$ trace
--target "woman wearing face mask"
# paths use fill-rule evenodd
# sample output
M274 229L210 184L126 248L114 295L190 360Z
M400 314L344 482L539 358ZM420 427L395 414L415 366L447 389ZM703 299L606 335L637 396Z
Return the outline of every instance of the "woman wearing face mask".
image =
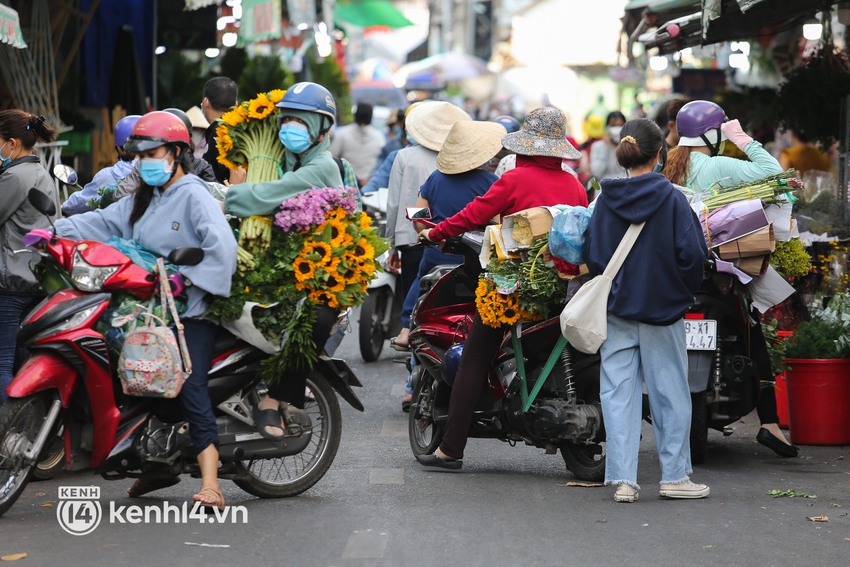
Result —
M218 441L217 428L207 386L207 376L211 365L217 327L202 317L206 309L206 294L227 296L230 290L231 274L235 271L237 246L231 230L205 183L190 169L189 133L182 121L171 113L158 111L142 116L124 147L139 157L143 185L134 193L109 207L57 221L55 225L59 236L75 240L86 239L105 241L114 236L135 240L148 249L164 257L177 247L201 247L204 251L204 259L199 265L180 267L180 273L169 278L176 292L183 291L183 275L194 283L186 289L187 310L181 319L185 327L185 335L193 370L184 384L178 398L183 417L190 425L189 432L201 471L203 488L193 498L206 506L224 508L224 500L218 485ZM139 478L128 492L134 497L180 482L179 476Z
M15 338L18 327L24 317L39 300L41 290L29 268L29 263L34 259L31 253L12 253L26 248L23 243L24 236L31 230L49 227L48 219L32 207L27 199L29 190L35 187L54 198L56 192L53 183L34 151L35 142L52 142L56 136L56 131L44 124L44 118L31 115L21 110L11 109L0 111L0 404L6 399L5 389L12 380L17 356L19 362L23 353L17 349Z
M751 181L784 171L778 161L742 130L738 120L728 121L721 107L709 101L693 101L683 106L677 116L676 123L680 138L679 146L669 152L663 174L672 182L702 191L716 184L723 186L745 181ZM787 442L779 426L775 393L772 386L761 390L757 406L761 427L757 435L757 441L782 457L796 457L799 449ZM760 325L751 326L751 357L755 363L761 380L767 382L773 379L771 366L766 344ZM718 155L727 140L732 142L750 158L750 162ZM760 314L754 310L751 314L754 320L760 321Z
M254 215L264 216L273 214L284 200L313 188L338 187L343 184L339 167L328 150L330 143L328 133L335 120L335 105L333 97L327 89L315 83L303 82L291 86L277 106L281 109L280 141L286 147L281 180L262 183L239 183L230 187L223 207L226 213L242 218ZM270 386L268 394L260 403L254 418L260 434L274 442L284 439L285 425L279 411L281 400L300 408L304 407L307 370L290 373L280 378L276 384ZM312 332L312 338L318 352L322 351L337 317L337 311L323 304L317 310ZM235 181L244 181L245 170L230 177Z
M602 139L594 143L590 148L589 165L592 175L598 180L625 177L625 172L618 164L616 156L616 150L620 141L620 132L625 121L625 117L620 111L613 111L607 116L605 132Z

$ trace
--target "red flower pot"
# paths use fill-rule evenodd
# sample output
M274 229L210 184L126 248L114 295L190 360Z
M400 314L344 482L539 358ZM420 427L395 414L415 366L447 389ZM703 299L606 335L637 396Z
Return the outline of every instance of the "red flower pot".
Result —
M843 445L850 444L850 359L787 359L786 381L789 405L790 435L792 443L806 445Z

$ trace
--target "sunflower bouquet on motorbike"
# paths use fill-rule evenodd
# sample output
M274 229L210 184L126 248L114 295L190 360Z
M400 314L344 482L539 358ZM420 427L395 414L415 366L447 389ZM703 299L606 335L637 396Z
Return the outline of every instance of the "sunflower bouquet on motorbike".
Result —
M216 297L211 303L206 316L217 318L226 324L248 319L274 349L280 349L275 356L265 363L268 377L278 376L282 370L310 366L316 357L311 335L315 304L326 304L335 310L358 306L366 297L368 283L381 268L375 258L387 250L386 241L378 236L368 216L357 210L356 188L313 188L284 201L268 226L268 246L253 257L253 269L238 272L233 278L230 298Z

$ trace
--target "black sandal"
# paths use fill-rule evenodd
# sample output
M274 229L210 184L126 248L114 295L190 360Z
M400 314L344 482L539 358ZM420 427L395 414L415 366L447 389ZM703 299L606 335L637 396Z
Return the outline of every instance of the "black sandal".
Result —
M132 498L138 498L153 491L169 487L177 484L181 480L179 476L157 476L146 478L137 478L134 483L128 491L128 496Z
M275 442L281 442L285 437L285 429L281 427L281 415L278 409L272 409L260 410L254 407L253 415L255 426L259 434L266 439ZM275 427L284 429L284 435L273 435L266 430L266 427Z

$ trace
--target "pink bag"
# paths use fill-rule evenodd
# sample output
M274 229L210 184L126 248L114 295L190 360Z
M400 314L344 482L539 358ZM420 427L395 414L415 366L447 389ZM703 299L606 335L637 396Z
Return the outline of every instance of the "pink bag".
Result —
M118 363L118 371L124 393L131 396L166 398L175 398L179 393L183 384L192 371L191 362L185 340L184 328L179 318L166 274L164 262L161 258L157 260L157 270L160 280L160 294L164 318L166 305L170 310L176 327L179 340L163 320L153 314L156 293L151 299L142 327L136 328L135 323L138 311L126 317L133 320L130 331L124 343Z

